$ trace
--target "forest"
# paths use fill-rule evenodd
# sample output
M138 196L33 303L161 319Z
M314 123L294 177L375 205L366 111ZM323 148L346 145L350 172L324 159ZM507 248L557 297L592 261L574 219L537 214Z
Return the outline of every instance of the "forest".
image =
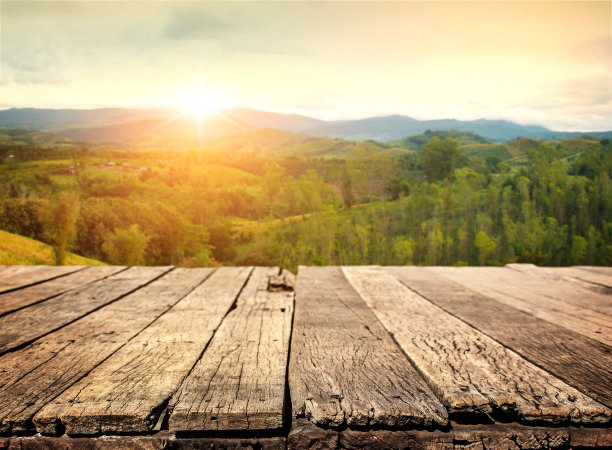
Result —
M499 144L471 133L454 131L430 132L386 144L374 141L355 142L334 138L320 138L266 129L189 148L106 146L84 142L50 142L24 132L0 132L0 230L36 239L53 246L57 264L65 263L66 251L115 265L172 265L189 267L223 265L278 265L295 271L298 265L407 265L502 265L514 261L550 266L585 264L612 266L612 146L609 139L585 135L565 140L543 141L525 138Z

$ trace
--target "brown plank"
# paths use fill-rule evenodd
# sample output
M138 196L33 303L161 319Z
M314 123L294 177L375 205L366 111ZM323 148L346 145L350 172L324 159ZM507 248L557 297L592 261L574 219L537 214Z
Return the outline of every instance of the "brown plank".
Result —
M22 308L51 298L68 291L112 275L124 269L123 267L109 266L97 266L83 269L73 273L18 290L5 293L0 295L0 316Z
M451 412L462 413L471 412L492 413L495 418L500 412L502 418L511 414L523 422L598 424L610 422L612 411L524 359L517 354L448 313L406 287L378 267L343 267L345 276L387 329L393 336L442 402Z
M599 286L607 289L603 292L611 293L612 287L612 273L608 273L606 274L592 268L572 267L562 268L554 268L553 271L557 271L563 275Z
M49 300L15 312L6 316L0 317L0 354L7 352L61 327L137 289L168 271L170 267L133 267L107 278L70 291Z
M605 285L596 283L592 281L588 281L589 275L593 274L584 269L570 268L573 272L585 274L585 278L574 277L569 273L563 271L569 268L547 267L541 267L531 264L523 264L513 263L505 265L506 267L533 277L539 278L550 281L557 282L562 281L572 283L579 286L584 289L598 293L608 295L612 294L612 288ZM595 277L598 278L605 277L601 274L596 272Z
M554 375L582 392L607 406L612 408L612 347L531 315L481 294L460 283L452 281L433 269L410 267L387 267L387 271L410 288L423 297L519 354L532 363Z
M586 270L586 271L599 273L607 276L608 277L612 277L612 267L604 266L573 266L575 267L582 270Z
M448 430L441 431L415 430L357 429L332 430L319 428L303 419L294 422L287 439L287 448L292 449L312 448L317 449L386 449L475 450L498 449L524 450L531 449L561 449L589 447L597 447L602 448L612 445L612 433L609 428L545 427L522 426L514 423L489 425L454 425Z
M179 450L232 449L238 450L243 449L287 450L286 437L282 436L234 436L216 437L212 436L180 437L166 431L162 431L151 435L120 435L91 437L51 436L43 436L39 434L31 436L16 436L4 438L0 436L0 449L21 450L38 450L42 449L51 450L162 450L166 449Z
M583 274L589 279L589 273L579 269L569 267L551 268L542 268L529 264L509 264L504 268L472 268L478 270L486 270L498 277L502 277L513 283L518 283L532 292L593 310L605 314L612 319L612 290L607 289L604 285L591 282L578 278ZM507 269L511 269L509 275ZM599 278L596 274L593 278Z
M377 429L363 430L347 429L343 430L321 429L302 418L294 424L288 436L222 436L178 436L165 430L151 435L125 435L90 437L52 436L41 435L0 437L0 448L31 450L46 449L79 450L87 449L104 450L125 449L129 450L162 449L168 448L189 450L209 448L214 449L259 449L274 450L297 449L385 449L474 450L497 449L529 450L583 448L609 448L612 444L612 434L608 428L548 427L526 427L514 424L458 426L445 431L413 430L391 430Z
M296 295L296 307L290 359L289 382L294 416L307 418L320 426L382 426L399 427L407 425L426 426L447 424L447 412L369 308L350 285L339 267L300 267Z
M558 297L560 290L565 289L572 292L570 288L564 285L558 287L559 280L545 280L519 273L509 268L465 267L457 268L443 267L431 268L448 278L461 283L484 295L518 309L608 345L612 345L612 321L611 316L585 306L581 306ZM583 290L575 295L587 305L589 300L588 293L595 295L595 293Z
M3 270L0 274L0 293L25 287L47 280L62 276L84 268L84 266L48 266L43 265L39 266L9 266L9 270Z
M238 298L236 306L223 321L205 352L170 402L169 428L176 431L193 430L248 430L277 429L282 428L287 359L293 309L293 290L285 290L280 286L272 287L269 279L279 273L277 268L259 268L254 269L249 280Z
M0 358L0 432L28 430L32 416L44 406L88 373L180 300L210 274L210 269L175 269L144 287L38 340L22 349L6 354ZM155 271L139 271L139 277L134 273L127 280L140 286L157 274L163 274L168 268L160 268Z
M38 432L49 433L55 431L60 423L68 434L82 434L140 432L150 431L156 424L166 401L173 395L196 362L235 300L251 272L251 268L234 268L226 267L217 269L215 273L162 316L96 368L88 375L43 408L33 419Z

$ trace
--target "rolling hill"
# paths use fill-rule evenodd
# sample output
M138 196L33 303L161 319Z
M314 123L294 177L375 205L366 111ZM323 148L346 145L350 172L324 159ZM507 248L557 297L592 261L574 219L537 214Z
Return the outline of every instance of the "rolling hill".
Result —
M55 264L53 250L50 246L39 241L4 231L0 230L0 265L42 264L49 265ZM66 265L106 265L103 262L69 253L66 259Z
M271 128L314 136L339 138L356 141L375 140L387 143L429 131L452 130L473 133L496 142L504 142L523 137L542 139L566 139L584 134L579 132L560 132L536 125L527 126L504 120L489 120L483 119L468 121L449 119L423 121L400 115L373 117L359 120L325 121L301 115L276 113L243 108L226 109L207 116L201 121L192 116L170 109L129 109L113 108L86 110L60 109L12 108L0 111L0 128L22 128L54 133L60 136L83 141L145 143L152 145L192 145L199 142L233 136L266 128ZM612 137L612 131L588 133L597 137Z

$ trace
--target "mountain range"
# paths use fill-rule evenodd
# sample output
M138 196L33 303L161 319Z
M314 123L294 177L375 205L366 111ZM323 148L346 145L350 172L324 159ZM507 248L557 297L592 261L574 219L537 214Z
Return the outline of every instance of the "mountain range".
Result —
M226 109L199 119L194 116L170 109L136 109L110 108L86 110L82 109L56 109L13 108L0 111L0 128L18 128L48 132L78 141L110 142L119 143L155 142L160 144L172 142L177 143L218 139L266 128L270 128L315 136L336 137L355 141L372 140L388 143L431 130L455 130L474 133L497 142L505 142L522 137L542 139L564 139L578 136L585 133L556 131L537 125L521 125L510 121L481 119L469 121L462 121L454 119L420 120L400 115L393 115L355 120L326 121L301 115L276 113L244 108ZM591 136L612 138L612 131L588 132Z

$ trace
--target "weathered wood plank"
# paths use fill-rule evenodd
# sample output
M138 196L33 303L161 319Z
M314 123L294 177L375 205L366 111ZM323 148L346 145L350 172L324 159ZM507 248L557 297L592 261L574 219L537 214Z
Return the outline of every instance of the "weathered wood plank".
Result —
M447 278L434 268L396 267L387 267L387 271L410 288L423 297L521 355L532 363L554 375L582 392L607 406L612 408L612 347L538 318L481 294L460 283Z
M608 345L612 345L612 321L610 316L599 311L554 297L559 291L554 280L544 281L531 276L522 274L508 268L489 268L467 267L456 268L446 267L437 267L431 269L482 294L495 300L543 319ZM582 297L586 304L588 297L582 289ZM544 290L548 284L549 291Z
M344 267L343 270L348 280L396 340L442 402L452 412L464 413L469 412L493 413L493 417L497 417L500 411L505 418L510 412L524 422L536 422L589 424L610 422L612 411L524 359L517 354L448 313L406 287L378 267Z
M28 287L14 291L8 292L0 295L0 316L5 315L8 313L53 297L68 291L85 285L112 275L124 269L123 267L109 266L98 266L86 268L82 270Z
M124 450L203 450L207 449L228 450L247 450L251 449L272 450L287 450L286 436L237 436L215 437L208 436L186 437L178 437L173 433L163 431L150 435L120 435L91 437L51 436L44 436L37 434L32 436L0 437L0 449L21 450Z
M586 273L584 279L572 276L560 269L568 269L566 268L549 268L541 267L531 264L524 264L512 263L505 266L511 269L533 277L539 278L557 283L560 281L572 283L588 290L601 294L608 295L612 294L612 288L600 283L586 280L592 273ZM569 268L576 272L581 273L588 272L585 270L581 270L573 268ZM608 278L597 272L594 277L598 278Z
M608 276L608 277L612 277L612 267L604 266L573 266L575 267L582 270L586 270L586 271L599 273Z
M6 354L0 358L0 432L10 430L16 431L31 428L30 418L44 406L84 376L175 304L210 274L210 269L176 269L136 291L50 334L19 350ZM128 285L141 286L169 269L159 268L155 270L134 272L123 281Z
M203 355L170 402L169 428L176 431L191 430L241 430L280 429L283 424L283 409L285 401L285 384L289 342L293 309L293 290L283 290L281 286L272 287L269 279L279 273L277 268L255 268L237 301L236 308L227 315Z
M226 267L217 269L215 273L162 316L96 368L88 375L43 408L33 419L38 432L50 433L55 431L60 423L68 434L83 434L141 432L149 431L154 427L167 400L173 395L196 362L235 300L251 272L251 268L234 268Z
M107 278L67 292L45 302L15 312L6 316L0 317L0 354L25 344L43 335L59 328L139 288L168 271L170 267L132 267Z
M599 286L603 287L608 294L612 292L612 273L608 274L604 274L591 268L571 267L565 267L561 268L557 268L553 269L554 272L558 272L565 276L570 277Z
M471 450L504 449L522 450L531 449L561 449L589 447L598 447L603 448L612 445L612 433L609 428L549 427L523 426L516 424L474 425L454 425L445 431L365 429L350 429L336 430L319 428L304 419L297 419L293 424L287 439L287 448L292 449L312 448L317 449L329 448L356 449L420 449L438 450L445 449L452 450L467 449Z
M75 271L83 269L85 266L9 266L7 270L0 271L0 293L21 288L47 280L62 276Z
M398 427L407 425L426 426L443 425L447 423L447 412L372 312L351 286L339 267L300 267L296 293L296 306L290 358L289 381L294 416L307 418L320 426L385 426Z
M612 295L601 285L595 285L580 279L573 275L577 272L586 272L579 269L569 268L539 268L534 265L510 264L505 268L468 268L476 273L486 273L492 275L492 278L514 284L536 294L538 298L544 296L558 301L590 309L607 315L608 323L612 317ZM565 306L563 303L558 304ZM591 287L596 289L589 289Z

